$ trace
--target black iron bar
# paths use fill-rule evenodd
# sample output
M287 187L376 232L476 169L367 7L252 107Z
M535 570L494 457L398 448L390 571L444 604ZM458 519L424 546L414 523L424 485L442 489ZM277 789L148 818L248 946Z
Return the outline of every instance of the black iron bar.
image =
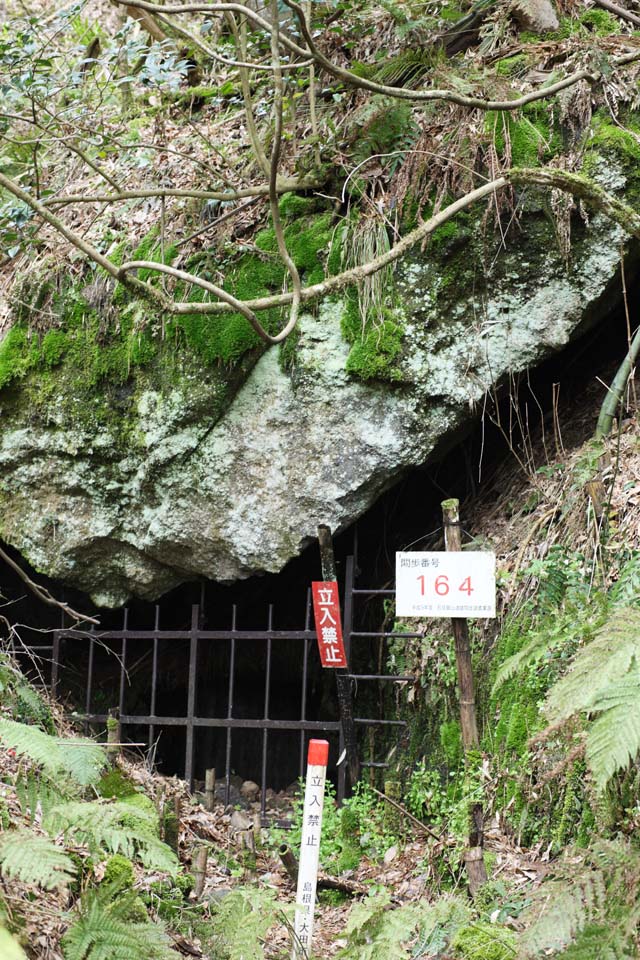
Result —
M59 675L60 653L61 635L59 631L54 631L52 645L51 685L51 696L55 699L57 695L57 691Z
M339 721L329 721L265 720L260 718L252 719L193 717L193 727L211 727L233 729L254 729L283 730L317 732L331 732L338 731L340 726ZM122 724L134 726L154 724L160 726L187 727L187 717L168 717L144 715L122 715L120 719ZM92 724L106 723L108 714L92 714L88 716L76 714L74 719L86 721ZM383 721L369 721L375 724Z
M124 608L121 650L120 677L119 706L119 715L121 716L124 712L125 687L126 669L126 663L128 623L128 608Z
M312 629L296 631L284 630L261 631L255 630L236 630L232 628L227 630L210 631L198 630L198 636L200 640L227 640L231 639L248 640L280 639L293 640L316 639L316 632ZM95 633L96 639L107 640L118 640L124 637L128 640L153 640L155 630L121 630L119 631L99 631ZM191 636L191 631L169 630L162 631L164 638L178 640L189 640ZM85 638L89 635L86 630L77 630L70 628L56 631L68 638Z
M358 595L373 596L377 595L388 596L395 596L397 590L393 589L368 589L358 588L353 590L353 595Z
M263 727L262 749L261 789L260 812L261 820L266 819L266 789L267 767L268 735L268 728ZM267 638L267 644L264 701L264 721L268 720L269 716L270 682L271 668L272 642L271 638ZM269 605L268 614L268 631L271 631L273 626L273 605Z
M234 604L232 608L232 635L230 641L230 654L227 721L231 721L233 716L234 678L235 664L235 638L237 622L237 606ZM232 735L232 725L228 725L227 729L225 763L225 804L229 806L230 798L230 791Z
M301 712L300 719L304 722L306 715L308 664L309 649L310 643L306 641L303 648L303 663L302 676L301 699ZM302 779L304 775L305 763L305 731L301 730L300 736L299 753L299 778ZM307 589L306 605L305 612L305 632L309 631L311 614L311 590Z
M194 745L194 719L196 707L197 652L198 648L199 605L192 605L191 628L189 660L188 686L187 719L185 746L185 779L191 791L193 787Z
M85 702L85 712L88 716L91 712L91 701L93 677L94 649L94 640L92 635L89 640L89 650L87 676L87 682ZM89 735L89 726L86 722L84 726L85 735ZM93 625L90 632L93 634Z
M348 674L349 679L360 680L374 680L398 682L414 681L416 678L413 676L391 675L373 674Z
M152 666L150 714L154 716L156 712L157 688L158 647L159 643L159 605L155 604L155 608L153 646L153 655ZM148 734L149 749L152 749L155 736L155 725L150 723Z

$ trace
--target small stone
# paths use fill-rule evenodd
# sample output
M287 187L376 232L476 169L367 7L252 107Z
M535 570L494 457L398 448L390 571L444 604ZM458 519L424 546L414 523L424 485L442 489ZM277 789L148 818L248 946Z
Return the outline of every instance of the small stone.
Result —
M394 845L387 849L384 855L383 861L385 865L389 865L393 860L395 860L398 854L398 848Z
M260 794L260 788L256 782L248 780L243 782L240 791L242 797L248 801L253 802L257 800Z
M512 10L513 15L522 30L538 33L557 30L560 25L555 11L549 0L515 0Z

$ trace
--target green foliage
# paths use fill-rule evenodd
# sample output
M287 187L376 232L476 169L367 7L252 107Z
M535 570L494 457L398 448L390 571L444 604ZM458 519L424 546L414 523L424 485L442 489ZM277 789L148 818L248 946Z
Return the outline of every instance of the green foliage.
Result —
M380 95L373 95L361 110L355 120L357 131L353 151L353 158L356 164L361 163L372 156L387 154L399 154L399 156L382 158L392 173L402 158L415 144L420 131L412 116L412 109L409 103ZM419 73L420 67L415 60L403 64L395 64L399 76ZM361 190L359 179L355 178L351 182L351 192Z
M220 902L211 922L218 949L222 951L226 960L264 960L263 941L268 931L279 918L281 910L275 899L274 890L266 889L237 887Z
M554 686L547 699L546 712L551 721L556 722L566 719L577 712L596 719L587 720L587 760L597 786L601 791L616 771L623 770L640 749L640 669L640 611L636 608L623 608L615 611L593 640L580 650L568 672Z
M45 830L56 833L62 832L68 840L86 844L92 852L101 855L105 852L112 854L120 853L129 859L138 858L146 868L165 871L174 875L178 866L177 858L167 845L160 841L157 835L157 818L149 812L135 807L125 801L110 803L92 801L67 803L52 809L44 821Z
M62 790L45 776L35 776L31 770L26 776L18 775L15 785L16 794L23 816L33 823L39 815L45 816L50 809L62 802L65 798L64 794L69 791Z
M48 890L67 885L75 876L76 871L74 863L69 856L49 839L35 835L27 830L11 830L0 836L0 872L5 879L15 878L30 884L36 884Z
M404 335L403 327L394 320L389 319L365 332L362 338L354 343L347 359L346 368L348 372L362 380L381 380L398 381L403 379L402 371L395 363L401 355Z
M26 960L26 955L20 946L7 930L0 926L0 957L4 960Z
M470 909L462 900L454 897L443 897L433 903L408 904L391 910L389 891L371 892L368 898L352 906L344 932L349 940L338 956L344 960L404 960L411 956L431 956L445 947L460 926L469 921Z
M510 960L518 955L516 946L517 938L514 931L500 925L486 922L475 922L460 929L456 935L452 944L456 956L468 960Z
M81 786L85 786L95 782L106 762L106 756L103 748L91 741L78 738L61 738L53 737L34 727L19 723L3 717L0 721L0 741L41 768L46 775L53 778L63 775L67 776Z
M136 794L136 788L132 780L125 775L121 769L117 767L113 767L105 772L99 781L96 788L98 793L101 797L123 800Z
M171 948L171 942L161 925L148 921L132 921L130 916L131 910L130 897L114 897L112 888L107 886L88 891L81 903L80 914L63 938L65 960L134 960L175 960L180 955Z
M603 925L611 932L603 944L603 952L594 954L600 959L610 955L616 960L635 955L632 945L640 916L640 902L638 898L639 868L639 854L624 842L601 842L579 856L571 852L558 867L556 876L532 892L532 905L520 918L526 927L520 939L520 955L529 958L547 956L550 952L562 950L573 944L573 948L566 954L577 960L585 960L593 955L595 932Z
M105 866L104 879L105 883L114 885L121 890L132 887L135 881L135 874L132 862L126 857L120 854L116 854L110 857Z

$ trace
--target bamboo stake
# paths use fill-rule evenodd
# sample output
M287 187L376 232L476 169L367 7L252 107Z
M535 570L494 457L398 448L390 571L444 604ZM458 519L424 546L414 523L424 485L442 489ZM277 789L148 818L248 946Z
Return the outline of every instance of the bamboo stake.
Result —
M469 755L479 751L479 738L477 725L473 675L468 625L467 618L452 618L452 625L454 636L459 695L461 731L466 764L469 769L471 759ZM472 804L470 811L469 849L464 854L471 896L488 880L483 855L483 813L481 804ZM446 551L461 551L461 536L459 514L459 502L456 498L442 501L442 506L445 545Z
M208 768L205 773L205 809L209 812L213 812L215 801L215 794L216 772L215 768Z

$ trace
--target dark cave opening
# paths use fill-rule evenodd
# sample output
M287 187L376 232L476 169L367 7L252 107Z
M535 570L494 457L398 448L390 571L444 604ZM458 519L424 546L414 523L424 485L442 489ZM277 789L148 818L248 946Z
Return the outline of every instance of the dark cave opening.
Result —
M640 283L628 291L626 312L619 292L611 294L609 317L537 368L500 385L491 401L471 419L467 430L454 438L426 464L409 472L384 493L352 527L338 533L334 541L339 580L343 584L347 559L354 554L357 584L377 588L393 587L395 550L411 547L439 549L441 500L454 495L461 500L463 525L473 533L473 521L464 506L479 490L501 492L495 486L496 471L505 457L526 456L527 433L545 432L553 449L558 428L567 447L590 436L595 425L594 413L626 350L628 341L628 316L637 316L640 299ZM121 630L125 616L129 630L189 631L194 603L199 605L200 626L207 630L228 630L235 616L236 629L302 631L309 615L307 593L312 580L321 578L317 544L310 545L281 571L228 585L205 580L183 584L154 603L134 599L126 610L94 610L87 597L29 571L34 578L79 609L98 614L103 630ZM338 721L334 676L320 667L316 649L309 646L307 684L302 684L303 643L290 639L272 640L271 689L268 712L272 720L300 717L304 696L307 717L321 723ZM266 640L255 637L237 642L233 716L256 721L265 715ZM230 643L199 644L196 688L197 712L200 717L226 717L229 712ZM154 714L158 716L184 716L187 708L189 645L166 636L158 643L159 671ZM15 573L0 569L0 590L7 603L1 612L22 625L20 632L25 644L43 645L43 632L60 627L60 615L30 596ZM306 736L297 731L269 730L268 786L279 790L297 779ZM94 645L92 712L103 713L119 701L118 640ZM128 665L128 679L123 695L124 713L147 713L151 710L150 665L154 655L153 639L140 639ZM89 652L85 638L67 640L59 690L70 709L84 710ZM232 770L242 778L261 782L264 730L244 729L233 732L230 756ZM157 725L153 731L153 759L162 773L184 775L184 727ZM195 730L195 778L201 780L207 767L224 770L228 737L225 727L203 727ZM394 621L387 599L362 596L355 612L355 629L364 632L379 631ZM353 647L351 670L378 673L386 658L384 641L362 637ZM375 685L355 689L355 710L389 712L394 706L388 691ZM327 736L331 744L331 774L335 780L339 737L333 729ZM134 742L146 740L146 730L124 727L124 736ZM17 654L29 673L34 673L24 652ZM391 740L381 735L379 747L386 750ZM26 568L15 551L7 551ZM610 289L621 291L620 279Z

